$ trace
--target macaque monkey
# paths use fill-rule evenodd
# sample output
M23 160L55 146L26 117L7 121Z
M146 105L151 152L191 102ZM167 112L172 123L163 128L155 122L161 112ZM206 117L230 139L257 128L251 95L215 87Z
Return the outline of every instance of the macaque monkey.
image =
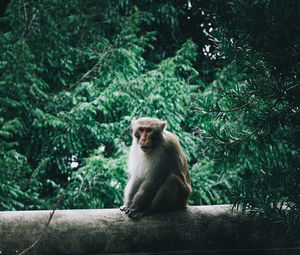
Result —
M124 205L119 209L126 213L130 218L135 219L139 218L144 215L159 212L183 209L187 207L188 200L192 191L190 177L187 165L186 157L180 145L178 138L173 134L166 130L166 122L155 118L144 117L137 120L133 120L131 124L133 141L130 150L128 161L128 169L130 174L130 178L125 189L124 195L125 199Z

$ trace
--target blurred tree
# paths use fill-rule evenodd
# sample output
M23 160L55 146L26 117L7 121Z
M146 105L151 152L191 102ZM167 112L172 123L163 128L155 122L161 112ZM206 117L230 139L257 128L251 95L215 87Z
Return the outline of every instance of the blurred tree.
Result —
M217 78L206 90L199 100L198 109L202 118L211 124L203 126L202 134L219 146L218 154L213 151L208 151L213 157L223 159L215 162L219 167L237 170L242 181L236 183L236 187L233 191L236 206L242 205L244 209L249 208L254 212L261 212L272 221L286 224L295 230L300 229L300 117L299 54L299 36L298 29L300 5L297 1L275 1L270 0L258 1L239 0L228 3L226 8L219 9L215 12L218 17L219 27L214 34L214 40L223 56L227 67L220 72Z

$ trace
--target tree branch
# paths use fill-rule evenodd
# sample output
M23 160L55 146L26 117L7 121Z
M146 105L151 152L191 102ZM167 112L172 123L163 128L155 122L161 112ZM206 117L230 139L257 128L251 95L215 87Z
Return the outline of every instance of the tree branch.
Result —
M238 107L233 108L228 110L220 110L222 109L218 110L213 110L207 112L211 113L217 113L215 112L225 113L237 111L243 108L244 107L245 107L252 103L252 101L250 102L248 102Z
M227 150L231 147L244 141L250 137L258 132L264 125L261 126L256 129L251 133L240 139L238 139L228 144L226 147Z
M48 220L47 224L46 224L44 229L36 240L27 248L17 255L23 255L25 254L36 246L44 236L45 235L48 228L53 217L55 212L63 198L65 197L63 196L65 195L61 194L57 201L55 206L50 214L50 216Z
M244 141L250 137L255 134L269 123L279 118L279 116L283 114L288 108L288 106L287 106L281 110L276 116L268 120L267 120L263 123L257 128L254 131L242 138L229 143L226 147L226 149L228 149L234 145L238 144ZM278 99L274 104L274 107L279 101Z
M75 87L86 78L99 66L101 67L104 61L108 54L112 51L112 47L110 47L109 50L106 51L94 66L83 75L79 80L72 84L69 88L69 90L73 89Z
M33 22L38 14L39 12L38 8L35 13L33 15L27 27L27 29L25 29L23 33L21 38L23 38L21 39L25 38L25 36L27 36L31 27L33 23ZM26 14L27 15L26 11L26 7L24 3L24 10L25 14L24 15ZM26 23L28 21L28 17L26 17L25 19Z
M26 7L24 1L25 0L22 0L23 4L24 14L25 21L27 24L28 18Z

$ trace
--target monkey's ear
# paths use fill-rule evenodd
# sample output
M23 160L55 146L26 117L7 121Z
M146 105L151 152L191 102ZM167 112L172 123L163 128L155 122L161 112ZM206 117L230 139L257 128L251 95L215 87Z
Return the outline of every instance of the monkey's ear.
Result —
M166 121L162 121L161 126L162 132L167 126L167 122Z
M133 129L134 126L136 122L136 120L132 120L131 123L131 128Z

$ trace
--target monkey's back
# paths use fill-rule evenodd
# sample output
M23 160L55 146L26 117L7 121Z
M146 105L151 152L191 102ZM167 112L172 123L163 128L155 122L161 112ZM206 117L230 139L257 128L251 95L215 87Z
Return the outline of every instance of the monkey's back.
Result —
M166 130L164 130L163 136L164 134L165 148L166 150L171 162L175 162L172 164L176 168L171 172L180 173L184 173L184 175L188 174L189 175L188 171L187 160L185 155L180 144L179 140L176 135Z

